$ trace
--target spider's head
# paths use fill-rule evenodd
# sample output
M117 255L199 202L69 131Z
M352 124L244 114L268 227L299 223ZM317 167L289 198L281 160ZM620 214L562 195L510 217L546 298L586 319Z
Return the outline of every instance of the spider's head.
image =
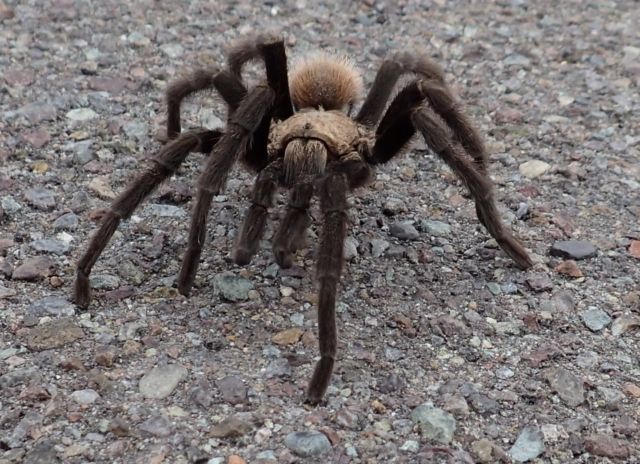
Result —
M361 76L348 58L322 53L317 53L299 61L294 67L289 76L291 95L293 103L297 109L310 108L329 110L341 110L352 107L359 99L361 94L363 85Z

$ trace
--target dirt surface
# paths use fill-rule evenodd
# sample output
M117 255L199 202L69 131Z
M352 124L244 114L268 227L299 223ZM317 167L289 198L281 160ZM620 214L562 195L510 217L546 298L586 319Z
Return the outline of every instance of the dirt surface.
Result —
M258 2L29 0L0 3L0 463L243 463L295 462L370 463L485 462L640 462L640 225L640 36L640 10L636 1L560 2L368 1L334 3L326 1ZM491 171L503 217L525 244L536 264L530 271L519 271L482 229L463 186L419 140L406 156L379 169L375 183L353 196L348 258L338 305L339 361L324 405L310 409L301 401L317 354L313 253L321 217L315 211L308 250L299 253L293 270L277 270L267 240L250 266L238 268L228 258L253 183L252 175L238 169L212 207L208 241L192 297L180 297L173 287L185 246L194 182L204 156L195 155L118 230L93 272L94 302L86 313L69 302L75 264L96 227L101 212L161 145L155 138L165 120L164 92L169 81L195 68L220 66L229 41L244 34L271 29L285 31L290 57L321 49L350 53L369 86L385 55L397 50L423 48L442 64L452 85L485 137L491 153ZM185 126L221 126L226 115L219 99L204 94L185 106ZM266 236L271 236L285 200L280 197Z

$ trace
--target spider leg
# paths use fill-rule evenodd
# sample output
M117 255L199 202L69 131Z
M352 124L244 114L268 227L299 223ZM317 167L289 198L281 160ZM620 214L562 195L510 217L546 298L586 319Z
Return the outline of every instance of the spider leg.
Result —
M139 175L119 197L115 200L106 214L99 229L93 236L86 251L77 264L76 275L74 286L74 301L82 308L86 308L91 300L91 296L89 276L92 268L105 248L122 219L127 219L146 197L162 182L174 173L190 152L195 152L205 149L211 150L222 134L218 131L199 130L186 133L163 147L153 159L154 164Z
M284 42L281 38L268 34L260 34L255 36L243 38L232 45L228 53L228 66L232 74L241 79L242 68L247 62L262 58L265 64L268 84L276 91L276 99L273 118L283 120L293 115L293 108L290 96L287 67L287 60Z
M266 223L268 210L273 204L273 198L277 188L282 171L282 159L277 159L271 163L259 173L255 183L252 198L252 203L245 216L242 227L240 231L234 255L234 260L236 264L243 265L249 264L252 257L256 252L263 234Z
M227 130L216 145L198 181L197 195L191 223L187 247L178 279L178 289L181 294L188 296L195 278L203 245L206 237L206 223L210 206L214 195L218 194L224 186L229 173L239 156L246 153L249 149L253 136L263 120L272 110L275 99L275 93L273 89L264 85L260 85L251 91L242 101L240 105L229 121Z
M444 82L444 74L439 65L422 53L400 52L394 54L383 62L375 78L371 88L355 120L360 123L373 128L379 121L394 88L401 76L412 73L422 78L439 82Z
M320 357L307 390L307 401L312 404L318 404L322 399L329 384L335 362L337 346L337 334L335 312L335 304L338 284L344 263L343 251L348 219L347 191L362 185L370 178L372 170L359 153L354 152L344 157L337 163L332 165L321 181L319 191L321 209L324 219L318 252L317 275L319 283L318 316Z
M374 164L385 163L401 152L415 134L416 130L411 121L411 113L423 100L417 81L414 81L401 90L390 105L376 130L376 140L373 147L370 160Z
M328 386L334 368L337 346L337 334L335 312L335 305L338 282L340 278L343 265L343 249L346 236L347 216L347 193L349 189L349 182L345 173L341 172L329 172L322 181L320 187L320 203L324 218L323 228L321 234L318 254L317 275L319 283L318 318L320 359L316 365L307 390L307 401L312 404L318 404L322 399Z
M293 253L303 245L306 231L310 223L310 219L308 214L308 210L314 191L313 178L306 177L294 185L291 191L287 208L286 213L273 240L273 250L276 261L281 268L288 268L292 266L293 262Z
M484 173L487 171L487 153L482 139L474 126L468 118L460 109L460 105L457 101L444 81L432 80L421 80L418 84L422 94L427 100L432 108L447 124L451 129L456 140L460 143L473 159L476 165L477 169Z
M167 124L167 138L170 140L175 138L181 133L181 121L180 108L183 100L192 94L214 88L218 91L225 101L229 108L229 114L233 113L247 92L246 88L238 78L228 71L221 71L216 73L205 69L199 69L188 75L172 82L167 88L166 97L168 111Z
M474 199L479 218L488 231L495 239L499 245L516 263L521 269L526 269L534 265L523 246L504 228L494 200L491 181L487 175L478 169L473 160L456 141L452 140L447 129L441 118L431 108L417 108L411 115L411 119L415 127L422 133L428 146L445 161L455 174L463 180Z
M293 114L293 109L290 96L287 72L287 59L283 39L263 35L255 38L248 38L236 43L231 49L228 56L228 65L232 76L240 80L242 67L247 61L260 58L264 60L268 84L275 91L275 99L273 112L265 115L259 126L255 131L250 145L253 149L246 151L242 161L250 168L256 171L262 170L267 164L267 147L272 118L284 120Z

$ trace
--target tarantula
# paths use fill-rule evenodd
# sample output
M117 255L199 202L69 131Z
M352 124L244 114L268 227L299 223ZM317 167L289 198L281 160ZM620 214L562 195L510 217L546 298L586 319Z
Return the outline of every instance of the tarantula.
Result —
M422 134L429 148L439 156L466 185L474 200L479 220L507 254L523 269L533 265L525 249L503 226L493 197L491 181L487 173L487 155L481 138L450 91L440 67L425 55L411 52L396 53L382 63L369 92L356 116L348 116L362 89L362 79L349 60L322 53L304 60L288 74L284 40L268 36L242 40L230 49L226 68L218 72L200 70L171 84L167 92L168 113L167 134L170 140L153 159L153 164L138 176L114 202L78 264L74 292L75 302L85 309L90 302L90 271L122 219L126 219L159 184L174 173L190 152L210 153L198 182L187 247L177 282L179 293L189 296L206 236L206 222L213 197L221 192L233 165L238 159L257 175L249 208L237 238L234 259L237 264L246 265L257 251L278 186L290 189L286 213L273 239L273 251L277 262L283 269L292 265L292 256L303 243L310 220L307 210L314 195L318 195L324 220L318 248L317 277L319 284L318 318L320 355L307 391L307 400L314 405L321 401L328 386L335 362L337 342L335 307L337 288L343 266L343 247L347 230L347 193L367 183L375 167L404 152L417 131ZM181 133L180 106L183 99L194 92L216 89L228 106L228 120L225 130L199 129ZM243 65L252 60L263 60L267 80L248 89L242 78ZM404 74L414 77L391 98L399 80Z

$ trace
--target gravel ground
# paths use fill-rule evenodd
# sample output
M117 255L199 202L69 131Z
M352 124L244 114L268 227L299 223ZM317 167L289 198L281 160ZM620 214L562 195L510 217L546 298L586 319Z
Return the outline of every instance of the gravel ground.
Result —
M0 463L248 463L607 462L640 462L640 266L640 98L640 10L636 1L547 1L428 1L296 2L118 1L0 1ZM324 406L308 408L301 401L317 352L313 247L319 215L309 235L310 249L299 254L294 269L278 271L266 241L251 266L239 268L227 260L252 184L250 174L235 172L224 195L216 197L209 225L209 239L192 298L178 296L173 286L185 245L193 185L203 156L196 155L118 231L93 272L94 301L89 312L80 312L69 300L75 264L101 213L160 145L156 138L165 118L163 97L167 82L195 67L217 65L231 39L262 29L285 30L291 56L320 48L351 53L369 84L384 56L394 50L425 47L442 65L486 139L491 152L491 170L504 217L531 252L536 266L527 272L518 271L477 223L472 203L457 179L419 141L405 157L378 170L376 181L352 199L348 260L339 303L339 362ZM185 106L187 124L217 127L226 116L219 100L207 96Z

